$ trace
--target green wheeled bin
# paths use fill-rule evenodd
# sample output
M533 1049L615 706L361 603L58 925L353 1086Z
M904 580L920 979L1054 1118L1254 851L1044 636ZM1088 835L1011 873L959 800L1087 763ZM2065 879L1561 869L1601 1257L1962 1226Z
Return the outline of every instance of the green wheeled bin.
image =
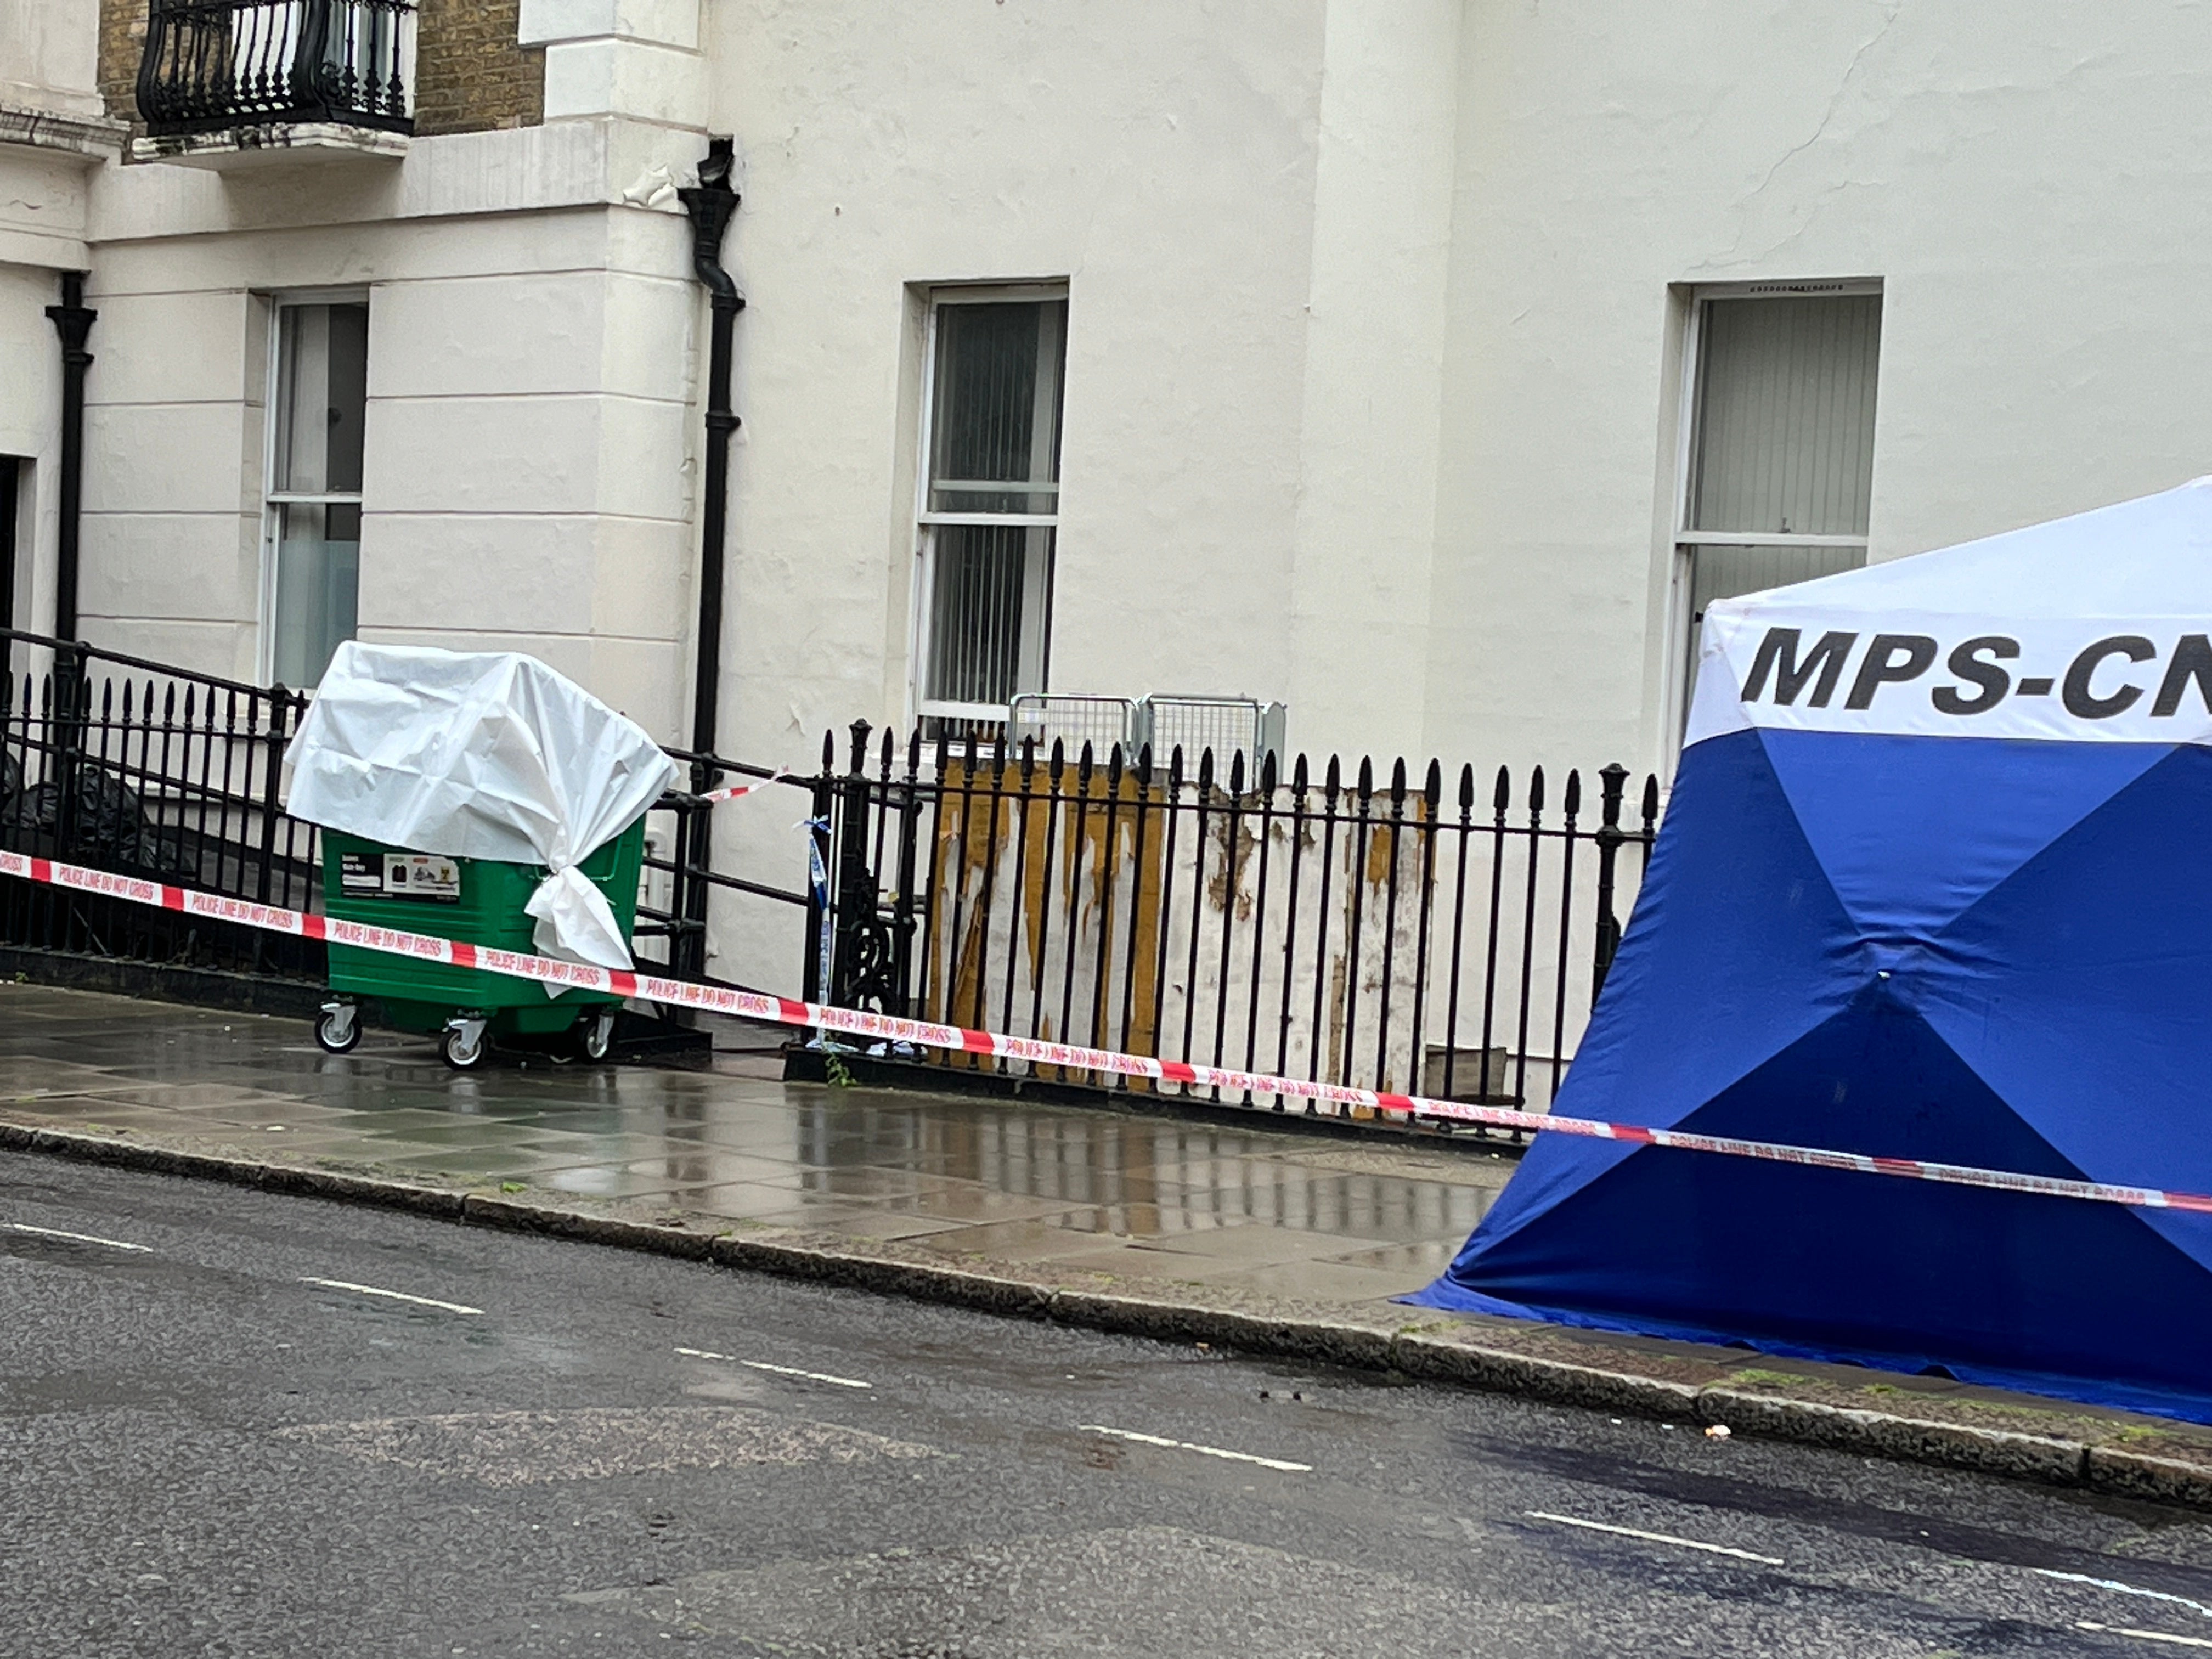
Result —
M332 943L328 947L331 1000L316 1024L316 1042L329 1053L347 1053L360 1041L359 1001L380 1003L387 1024L404 1031L440 1035L442 1056L459 1070L477 1066L490 1046L502 1037L553 1037L576 1031L586 1058L605 1058L621 999L611 994L573 988L551 997L538 982ZM325 828L323 833L324 910L332 917L527 954L536 953L533 921L524 907L548 872L535 866L414 853ZM578 866L605 896L625 939L634 927L644 836L642 816Z

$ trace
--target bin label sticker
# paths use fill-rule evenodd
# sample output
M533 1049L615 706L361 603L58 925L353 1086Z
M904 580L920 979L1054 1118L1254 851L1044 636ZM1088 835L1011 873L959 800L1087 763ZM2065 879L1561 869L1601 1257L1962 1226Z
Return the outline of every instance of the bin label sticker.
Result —
M383 855L382 892L385 896L457 902L459 897L459 872L457 862L448 856L388 852Z
M385 891L381 860L358 854L343 854L340 857L340 884L342 891L348 896L380 896Z

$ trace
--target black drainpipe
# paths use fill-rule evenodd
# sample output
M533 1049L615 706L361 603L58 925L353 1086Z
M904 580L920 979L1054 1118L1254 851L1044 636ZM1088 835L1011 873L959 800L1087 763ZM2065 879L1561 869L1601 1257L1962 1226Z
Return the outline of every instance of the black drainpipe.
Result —
M702 755L713 752L716 744L729 451L732 434L740 423L730 404L733 324L746 302L720 262L720 251L726 228L740 200L729 179L734 161L732 138L711 138L708 154L698 167L698 185L678 191L695 229L694 271L710 293L711 337L705 419L707 446L702 514L702 538L692 748Z
M58 640L74 641L78 630L78 585L82 487L84 392L87 370L94 360L85 344L98 313L82 305L84 273L66 272L62 275L63 303L46 308L61 338L63 373L56 600L52 632Z

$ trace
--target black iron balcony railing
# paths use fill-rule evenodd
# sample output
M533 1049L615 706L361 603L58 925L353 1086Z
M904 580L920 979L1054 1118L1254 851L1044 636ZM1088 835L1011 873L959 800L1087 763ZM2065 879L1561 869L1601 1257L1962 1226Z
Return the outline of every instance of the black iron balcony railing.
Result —
M152 0L136 100L150 136L182 136L284 123L322 122L404 133L412 131L409 82L414 58L415 0Z

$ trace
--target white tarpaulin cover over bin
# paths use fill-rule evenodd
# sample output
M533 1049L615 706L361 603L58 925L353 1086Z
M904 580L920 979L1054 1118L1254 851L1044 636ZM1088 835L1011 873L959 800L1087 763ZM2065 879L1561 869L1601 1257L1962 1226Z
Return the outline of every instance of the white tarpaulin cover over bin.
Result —
M365 645L353 641L341 644L286 755L289 813L306 821L397 848L464 858L544 866L550 872L526 904L540 953L616 969L634 965L604 895L575 866L628 828L676 779L678 770L642 729L536 659L516 653L460 653L429 647Z

